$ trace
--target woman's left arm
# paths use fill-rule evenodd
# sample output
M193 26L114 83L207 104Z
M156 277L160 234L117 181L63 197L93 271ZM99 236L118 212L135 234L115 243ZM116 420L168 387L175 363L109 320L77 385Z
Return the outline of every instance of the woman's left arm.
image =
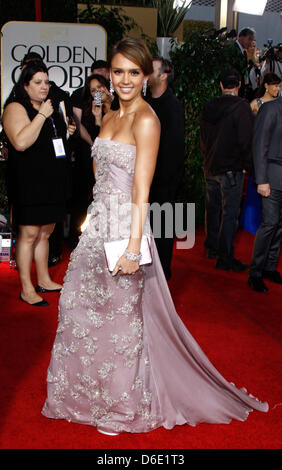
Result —
M160 122L154 113L148 111L138 118L135 123L133 130L136 143L136 159L133 183L132 192L132 201L131 232L127 251L136 255L140 253L141 240L144 226L147 214L150 189L155 170L159 146L160 134ZM118 262L112 274L115 275L118 271L120 267L123 274L131 274L135 272L139 269L139 265L138 261L133 261L128 259L123 255Z
M134 135L136 143L136 159L132 191L132 210L131 233L128 250L133 253L139 253L142 234L147 213L150 189L154 174L156 165L160 138L160 124L158 118L150 113L148 116L140 117L140 121L134 127Z

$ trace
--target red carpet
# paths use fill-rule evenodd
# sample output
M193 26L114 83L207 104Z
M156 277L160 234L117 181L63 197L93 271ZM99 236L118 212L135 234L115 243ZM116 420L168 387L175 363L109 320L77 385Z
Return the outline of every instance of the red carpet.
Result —
M245 386L253 395L269 402L270 411L266 413L252 412L246 422L233 422L228 425L201 424L195 427L186 426L176 427L170 431L161 428L150 433L132 435L124 434L114 438L101 435L93 427L54 420L49 420L40 414L45 398L46 374L57 323L57 306L59 294L47 294L51 302L50 307L42 308L29 307L18 299L20 289L17 272L4 263L0 265L1 322L0 326L1 342L1 364L0 413L1 425L0 448L5 449L280 449L282 441L281 430L282 398L281 373L282 356L281 299L282 287L268 282L270 292L266 294L255 293L246 285L247 273L230 273L214 270L214 261L204 258L203 242L204 237L202 229L196 235L196 244L192 250L175 250L173 264L173 277L169 284L178 313L210 359L223 375L239 387ZM254 236L243 231L238 233L236 241L236 257L246 262L250 261ZM51 269L53 279L62 283L69 255L66 251L63 262Z

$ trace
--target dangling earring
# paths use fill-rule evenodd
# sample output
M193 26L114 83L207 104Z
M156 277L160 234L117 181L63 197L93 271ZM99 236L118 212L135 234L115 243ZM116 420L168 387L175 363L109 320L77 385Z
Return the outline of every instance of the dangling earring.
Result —
M147 81L146 79L143 83L142 90L144 96L146 96L147 86Z
M112 95L113 95L114 91L114 89L113 84L111 78L110 81L110 90L109 90Z

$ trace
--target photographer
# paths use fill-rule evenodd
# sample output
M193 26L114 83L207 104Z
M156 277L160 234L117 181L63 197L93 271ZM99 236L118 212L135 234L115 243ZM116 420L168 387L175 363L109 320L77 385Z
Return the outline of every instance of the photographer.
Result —
M281 80L282 78L282 45L281 43L274 47L270 46L264 54L260 59L261 62L263 62L261 70L261 73L262 77L267 73L272 72L276 74Z

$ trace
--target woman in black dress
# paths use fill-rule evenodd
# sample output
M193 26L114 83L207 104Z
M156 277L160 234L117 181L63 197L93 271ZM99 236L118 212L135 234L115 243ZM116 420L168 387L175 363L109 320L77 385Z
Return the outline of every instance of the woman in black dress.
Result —
M69 136L75 132L75 125L66 126L65 121L49 95L49 83L47 67L42 63L37 61L28 64L23 70L19 79L6 102L3 117L3 126L9 142L8 177L8 189L13 211L13 217L18 228L18 236L16 246L16 259L21 285L20 299L32 305L41 306L49 305L37 292L59 291L62 286L52 281L49 275L48 268L49 237L54 229L55 223L60 221L64 218L66 205L70 190L69 171L69 162L66 155L66 136L68 130ZM34 258L39 284L34 288L31 278L31 265Z

